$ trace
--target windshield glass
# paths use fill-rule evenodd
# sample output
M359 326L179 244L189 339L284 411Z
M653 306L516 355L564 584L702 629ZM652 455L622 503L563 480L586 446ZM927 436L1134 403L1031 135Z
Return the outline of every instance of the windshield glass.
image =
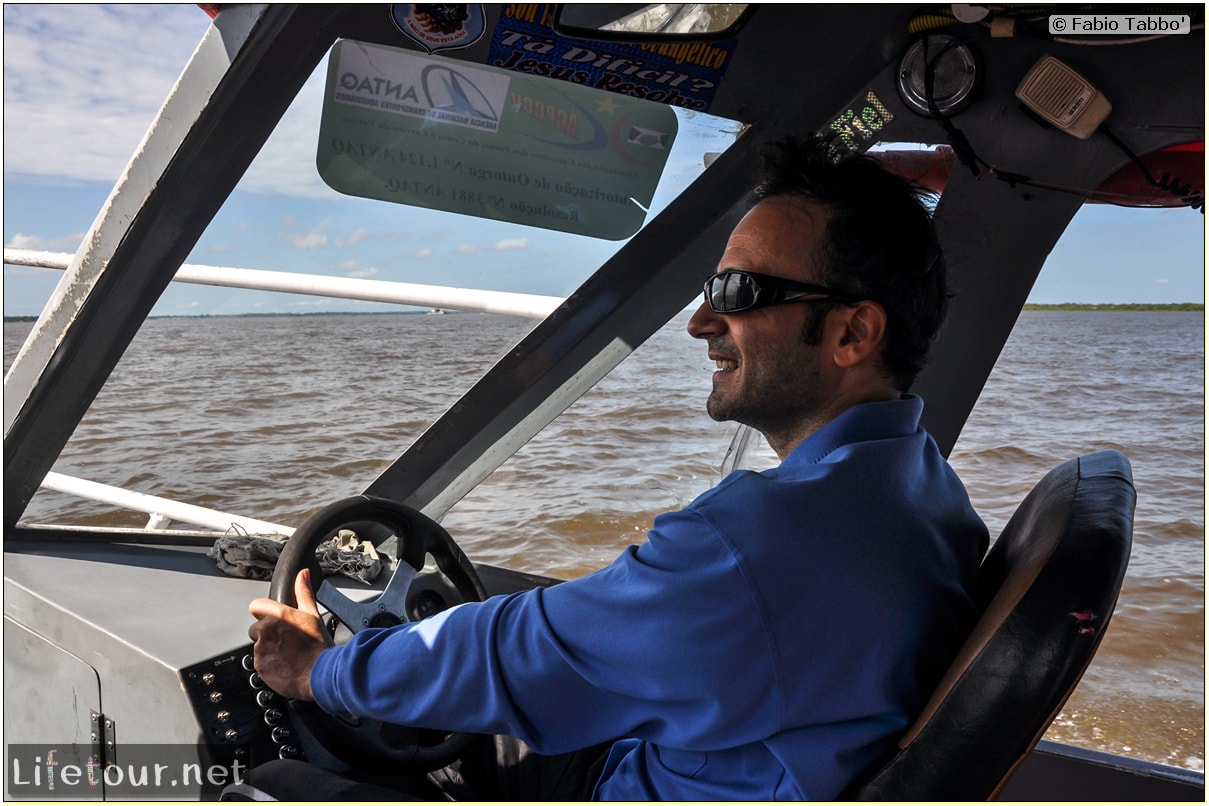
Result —
M1138 494L1131 557L1114 619L1087 673L1046 736L1050 740L1204 770L1204 716L1205 356L1203 216L1192 210L1143 210L1085 204L1050 256L950 458L993 536L999 533L1033 484L1064 459L1102 449L1117 449L1129 457ZM1100 257L1089 262L1089 249Z
M182 272L196 280L169 286L54 467L53 473L288 526L328 500L359 492L534 325L704 170L707 155L724 151L741 129L737 124L697 112L518 73L504 73L436 57L342 41L317 68L241 182L193 249ZM43 488L26 511L26 522L142 527L150 514ZM33 318L61 273L52 269L13 269L6 278L6 368L28 332ZM367 105L384 83L367 75L372 63L397 77L412 69L434 115L408 115ZM53 232L8 215L6 244L74 251L88 219L55 219ZM217 285L231 274L242 283L247 270L273 273L269 281L301 290L323 275L339 285L339 296L313 296ZM473 95L469 77L497 93L489 106L499 111L498 140L456 113ZM412 305L355 298L358 294L402 283L436 296L405 295ZM524 316L457 313L467 294L489 292L479 310L514 310L509 293L529 295L515 306ZM181 42L205 28L206 17L194 8L177 33ZM80 42L81 59L69 60L82 75L106 54ZM353 72L359 70L360 103L334 102L344 92ZM144 29L132 23L121 32L135 47ZM200 524L160 518L156 524L198 529ZM9 187L10 212L26 187ZM9 166L38 168L32 157ZM159 78L167 67L158 63L147 70ZM433 200L408 191L433 188Z

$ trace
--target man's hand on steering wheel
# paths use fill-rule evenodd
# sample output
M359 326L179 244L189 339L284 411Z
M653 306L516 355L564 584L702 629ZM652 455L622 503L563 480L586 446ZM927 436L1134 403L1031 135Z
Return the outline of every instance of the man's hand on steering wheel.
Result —
M256 620L247 633L254 643L255 670L271 690L289 698L310 701L314 700L310 684L311 670L319 655L334 642L321 620L311 585L310 570L304 567L295 577L294 590L297 608L266 598L255 599L249 606L249 611Z
M429 556L448 585L438 585L433 595L442 607L464 602L484 601L488 595L472 563L440 525L417 510L390 500L363 495L340 500L314 513L296 529L278 559L267 598L255 600L249 609L257 621L248 632L255 643L253 655L257 675L273 690L285 697L294 726L333 756L353 768L370 771L411 769L427 771L444 766L458 757L472 739L472 734L392 725L367 715L327 714L314 702L309 675L320 654L334 643L319 617L317 604L352 633L374 628L388 628L417 620L426 614L421 595L430 592L425 585L413 585L426 571ZM316 547L338 530L352 524L375 524L397 537L398 560L384 589L371 599L350 598L325 578L315 556Z

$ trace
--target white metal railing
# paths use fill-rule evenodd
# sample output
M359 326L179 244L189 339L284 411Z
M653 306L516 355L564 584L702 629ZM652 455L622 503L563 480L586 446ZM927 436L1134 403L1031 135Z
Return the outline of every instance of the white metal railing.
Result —
M42 482L41 487L96 501L147 513L151 516L145 529L164 529L172 520L226 532L234 527L249 534L271 535L277 534L287 538L295 528L231 514L81 479L51 471Z
M172 279L178 282L300 294L454 310L544 318L564 301L559 297L380 281L283 272L184 264ZM148 513L150 517L145 529L164 529L172 520L224 531L235 527L253 534L292 534L294 528L225 513L51 472L39 486L84 498ZM66 270L73 254L5 247L2 260L6 264Z
M286 272L184 264L173 278L177 282L299 294L472 312L493 313L543 319L563 302L562 297L370 280ZM4 264L65 270L72 259L72 254L5 247L3 251Z

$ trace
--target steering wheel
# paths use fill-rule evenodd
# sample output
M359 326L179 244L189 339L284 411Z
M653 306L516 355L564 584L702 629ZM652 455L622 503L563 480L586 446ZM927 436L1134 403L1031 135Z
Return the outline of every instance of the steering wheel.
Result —
M283 549L272 576L269 598L296 608L293 583L301 569L310 568L312 581L323 580L315 591L315 599L354 633L366 628L392 626L419 618L419 608L408 606L409 593L418 573L424 568L426 555L432 555L438 568L453 585L462 601L483 601L488 595L468 558L441 526L415 509L392 501L363 495L344 499L319 510L298 527ZM379 769L435 769L452 762L471 740L473 734L416 730L371 719L330 715L313 703L290 700L291 713L325 749L350 766L362 768L375 766ZM363 603L350 599L326 579L314 555L317 547L342 527L366 521L386 526L397 536L399 561L385 589L376 597Z

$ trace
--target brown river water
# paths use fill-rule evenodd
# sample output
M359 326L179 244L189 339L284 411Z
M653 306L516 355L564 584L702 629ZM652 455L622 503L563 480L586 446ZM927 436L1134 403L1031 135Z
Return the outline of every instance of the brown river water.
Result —
M534 324L530 321L483 315L382 315L149 319L54 468L61 473L291 526L324 503L359 492ZM1202 312L1025 312L950 458L994 536L1038 478L1067 458L1101 448L1118 448L1131 459L1138 495L1133 555L1121 599L1096 660L1046 738L1199 770L1204 770L1205 346ZM474 559L568 579L606 565L626 545L641 541L655 514L686 504L715 483L735 426L712 422L702 411L712 368L701 345L686 336L681 315L448 513L442 523ZM37 494L25 515L29 522L141 527L147 517L48 491ZM4 354L7 368L31 324L5 323ZM754 467L771 460L764 447L750 459Z

